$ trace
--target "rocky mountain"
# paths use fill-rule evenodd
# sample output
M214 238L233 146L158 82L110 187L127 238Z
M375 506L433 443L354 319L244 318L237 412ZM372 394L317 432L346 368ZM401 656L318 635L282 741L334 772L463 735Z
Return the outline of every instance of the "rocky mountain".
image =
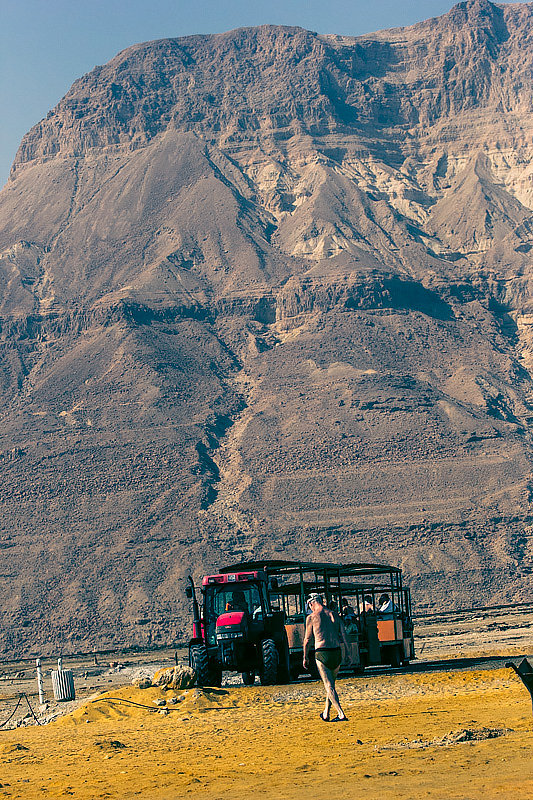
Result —
M355 38L273 26L137 44L77 81L56 108L24 137L0 201L1 575L0 650L13 653L172 643L188 626L182 579L252 555L394 562L404 568L418 609L521 601L533 588L533 4L499 5L483 0L466 0L438 19Z

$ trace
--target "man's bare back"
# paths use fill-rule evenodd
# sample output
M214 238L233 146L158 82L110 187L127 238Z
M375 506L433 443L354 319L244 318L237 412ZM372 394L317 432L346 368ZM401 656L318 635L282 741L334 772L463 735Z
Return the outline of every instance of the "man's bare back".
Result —
M341 646L344 642L341 630L341 622L340 617L329 609L323 606L319 606L307 617L306 624L306 635L311 627L314 640L315 649L336 648Z

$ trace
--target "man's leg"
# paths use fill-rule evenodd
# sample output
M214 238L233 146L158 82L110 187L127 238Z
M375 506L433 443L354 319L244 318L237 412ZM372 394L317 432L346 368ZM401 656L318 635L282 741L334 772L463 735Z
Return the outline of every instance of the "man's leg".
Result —
M323 719L328 719L331 706L332 704L336 710L338 715L341 719L345 716L340 704L339 698L335 688L335 680L338 674L339 668L337 668L333 671L329 669L321 662L317 659L316 665L324 685L326 692L325 708L323 714Z

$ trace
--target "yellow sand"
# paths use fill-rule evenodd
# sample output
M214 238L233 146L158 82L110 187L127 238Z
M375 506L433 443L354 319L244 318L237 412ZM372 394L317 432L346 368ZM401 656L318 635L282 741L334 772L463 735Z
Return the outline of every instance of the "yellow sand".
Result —
M345 724L323 724L319 719L322 691L318 682L280 687L231 688L225 692L140 690L130 687L114 690L48 726L0 732L0 798L51 798L173 800L184 797L243 800L261 796L271 800L293 800L310 797L314 800L388 800L430 798L441 800L494 800L498 798L533 799L533 720L528 693L508 670L349 678L338 683L350 721ZM156 698L182 697L168 716L115 702L111 697L128 699L155 707ZM483 729L507 731L493 739L446 744L448 734L468 730L474 737Z

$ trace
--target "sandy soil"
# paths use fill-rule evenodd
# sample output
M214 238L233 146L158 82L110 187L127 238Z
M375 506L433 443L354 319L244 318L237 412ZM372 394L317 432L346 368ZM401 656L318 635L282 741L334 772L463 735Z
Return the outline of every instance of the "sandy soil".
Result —
M174 800L188 796L208 800L246 800L257 793L270 800L299 800L310 795L315 800L333 800L357 797L373 800L432 798L436 800L492 800L499 798L530 800L533 795L533 720L529 695L512 671L501 668L507 657L533 652L532 609L526 609L464 613L450 619L428 618L417 623L417 651L421 658L408 670L388 671L376 670L363 677L342 679L338 685L350 720L345 724L323 724L319 719L323 688L315 681L268 688L228 685L221 690L173 692L155 688L140 690L129 685L134 677L174 663L175 651L99 656L95 666L93 655L69 659L65 665L74 670L78 697L77 703L51 705L71 713L45 726L0 730L0 798L49 798ZM31 662L3 664L0 687L1 709L12 708L20 691L27 691L36 706L34 668ZM494 660L467 664L458 661L476 656ZM49 676L44 682L50 699ZM136 706L131 702L149 706L154 711ZM46 661L46 673L55 664Z
M0 734L0 796L23 799L75 797L84 800L100 798L159 800L175 800L182 797L245 800L258 793L273 800L294 800L312 795L315 800L333 800L363 796L368 800L435 798L453 800L507 798L529 800L533 795L533 722L529 695L509 669L381 676L344 679L338 684L350 722L342 724L320 722L321 686L315 682L278 687L230 687L212 692L194 689L182 692L127 687L98 695L71 714L43 728L34 727L7 731ZM165 699L168 713L158 708L155 701ZM153 712L124 701L148 704Z
M415 617L415 649L417 658L413 663L417 667L436 660L495 656L510 657L533 652L533 605L519 608L486 609ZM178 647L137 652L117 651L95 654L65 655L64 667L73 670L77 696L83 698L96 691L130 683L132 678L145 675L150 676L158 669L180 663L187 663L187 647ZM19 692L26 692L36 704L35 658L0 663L0 698L17 697ZM57 660L49 657L41 659L47 699L51 698L51 670L57 669ZM5 717L0 707L0 720Z

